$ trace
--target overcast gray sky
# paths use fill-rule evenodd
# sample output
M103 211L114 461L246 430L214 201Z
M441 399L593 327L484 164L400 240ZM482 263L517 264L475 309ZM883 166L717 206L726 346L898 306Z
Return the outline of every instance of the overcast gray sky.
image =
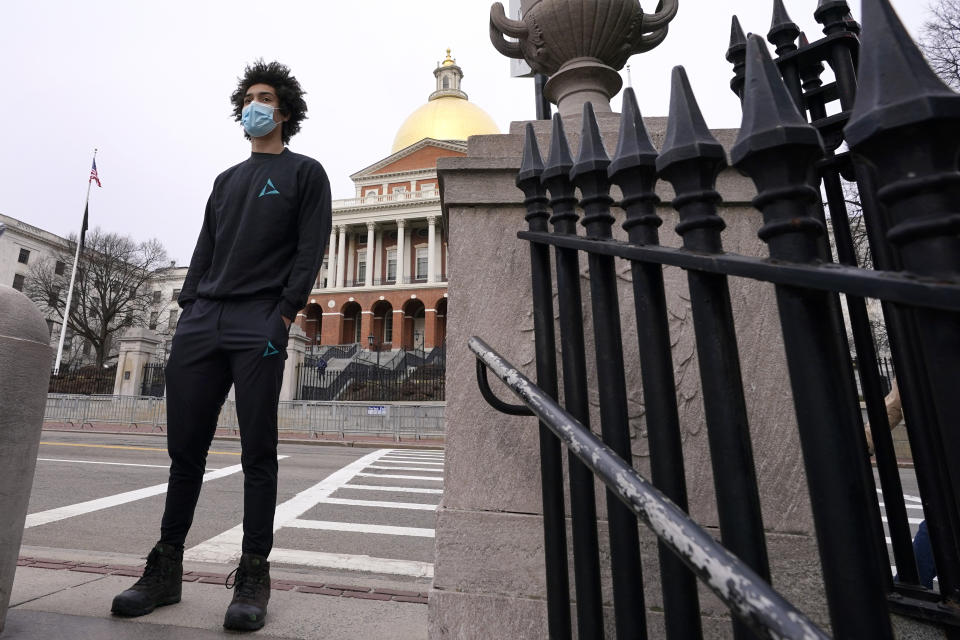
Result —
M465 73L463 88L506 131L511 121L534 118L532 79L510 79L508 61L494 50L488 39L489 0L373 0L346 2L291 0L281 3L240 0L170 0L160 3L116 0L6 2L0 29L0 59L5 61L3 124L1 212L63 236L79 230L93 149L99 149L97 162L103 188L92 187L90 224L139 239L158 238L178 265L188 265L212 182L218 173L248 156L249 146L230 114L229 96L246 63L260 57L288 64L308 93L309 117L289 148L322 161L330 178L334 198L353 197L352 173L388 155L398 127L435 87L432 71L448 46ZM685 64L710 126L738 127L740 106L728 87L732 67L724 60L731 15L737 13L746 31L767 33L773 0L681 0L679 13L663 46L631 59L631 75L645 116L664 115L667 110L671 67ZM813 40L821 33L812 16L816 0L785 0L790 15ZM893 4L915 36L926 18L927 0L893 0ZM859 20L859 0L850 1ZM653 11L654 1L643 0L644 7Z

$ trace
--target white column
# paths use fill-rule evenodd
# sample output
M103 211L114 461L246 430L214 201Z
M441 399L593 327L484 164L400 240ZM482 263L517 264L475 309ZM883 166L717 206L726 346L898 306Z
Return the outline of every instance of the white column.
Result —
M350 282L355 281L355 271L356 253L357 237L356 233L348 233L347 242L346 271L346 275L345 279Z
M383 235L384 231L382 225L376 231L374 262L374 279L380 279L382 285L383 273Z
M336 286L335 275L337 271L336 267L337 259L337 234L336 227L332 227L328 245L329 250L328 263L327 283L326 288L331 289Z
M367 226L366 264L364 286L371 287L373 283L374 258L375 232L375 223L368 221Z
M341 289L345 284L345 268L346 246L346 226L342 225L338 227L339 235L339 240L337 254L336 277L336 286Z
M396 284L402 284L405 276L405 220L399 219L397 222L397 257L396 280Z
M442 247L443 243L442 238L442 230L439 231L435 239L434 246L435 251L433 252L434 258L434 263L436 271L435 278L437 278L443 273L444 269L442 258Z
M430 216L427 218L428 224L428 247L427 256L428 260L427 265L427 283L435 283L435 268L436 262L435 258L436 248L436 216Z

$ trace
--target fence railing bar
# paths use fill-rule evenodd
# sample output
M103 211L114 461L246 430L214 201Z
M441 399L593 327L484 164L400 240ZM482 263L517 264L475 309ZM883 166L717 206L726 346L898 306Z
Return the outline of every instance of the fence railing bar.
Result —
M804 614L787 601L767 583L735 556L726 549L593 434L582 426L568 413L480 338L472 336L467 343L470 349L536 416L634 512L684 563L740 620L764 638L798 640L828 640L829 636Z
M694 326L704 410L722 543L768 582L770 573L735 326L727 276L688 269L686 273ZM680 221L675 230L682 236L684 249L706 254L723 252L722 232L726 225L717 213L717 204L722 198L716 190L717 175L727 164L725 151L706 126L684 69L679 67L674 70L669 127L665 143L657 162L659 175L674 186L676 197L673 203ZM753 634L741 624L734 624L734 637L738 640L752 640ZM673 368L660 374L672 381ZM660 341L669 350L670 341L668 335ZM677 427L677 448L682 461L679 432ZM657 455L652 451L653 431L651 427L651 456Z
M727 253L716 255L703 255L684 250L660 246L640 246L617 240L596 240L574 235L559 235L542 232L519 231L517 237L524 240L632 260L747 278L778 284L828 291L842 291L848 294L912 306L960 312L960 283L916 277L908 274L882 271L867 271L842 265L807 265Z
M597 526L595 483L593 475L569 450L567 454L568 466L578 638L601 637L604 632L604 617L599 554L599 537ZM556 249L554 254L557 288L557 314L559 323L564 401L567 410L589 428L590 412L588 400L579 262L576 251ZM516 183L526 194L527 219L531 230L546 230L547 203L554 213L548 217L555 231L575 230L577 221L575 190L568 178L572 160L562 138L557 137L549 152L560 160L552 160L549 173L543 165L532 124L527 125L524 158ZM563 121L554 121L553 127L560 130Z

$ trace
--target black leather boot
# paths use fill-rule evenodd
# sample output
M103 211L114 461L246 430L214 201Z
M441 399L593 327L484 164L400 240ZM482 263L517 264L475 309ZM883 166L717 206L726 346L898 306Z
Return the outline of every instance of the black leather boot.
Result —
M271 582L269 572L269 563L265 557L256 554L244 553L241 557L239 566L231 574L235 574L234 584L226 587L234 589L233 599L227 610L223 625L226 629L243 631L256 630L264 627L267 607L270 598Z
M112 613L122 616L140 616L152 612L155 608L180 602L182 589L182 566L183 550L163 543L157 543L148 556L143 575L130 589L126 590L114 598L111 609Z

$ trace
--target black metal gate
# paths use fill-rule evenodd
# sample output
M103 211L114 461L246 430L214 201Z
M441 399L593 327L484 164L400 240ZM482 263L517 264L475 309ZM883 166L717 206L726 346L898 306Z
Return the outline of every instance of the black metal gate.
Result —
M658 535L665 622L668 638L702 638L696 576L712 589L735 613L734 637L827 637L772 591L728 282L730 275L770 283L775 289L833 633L839 638L892 639L890 612L940 622L954 638L960 628L960 404L960 190L960 98L935 77L886 0L864 0L864 39L844 0L821 0L815 14L826 36L810 45L777 2L769 38L779 56L774 62L760 36L745 37L735 17L728 58L734 65L733 90L743 98L743 124L730 160L757 185L755 207L764 215L759 237L769 246L769 260L724 252L715 182L728 157L707 128L683 69L675 68L668 133L659 153L651 144L631 89L625 96L617 154L609 160L591 106L586 107L579 158L572 159L560 118L555 116L549 160L544 165L530 125L517 184L526 194L528 230L517 235L530 243L537 356L537 387L479 339L472 339L481 389L494 408L540 418L550 638L571 638L561 443L568 445L578 637L604 637L593 474L606 483L616 632L621 639L646 637L642 573L636 525L638 517ZM686 493L663 275L665 265L687 270L723 548L685 517ZM868 419L874 426L886 424L883 383L864 299L880 299L939 578L939 592L921 587L890 432L873 428L877 466L896 567L896 583L887 554L839 294L845 296ZM624 358L615 270L617 259L630 262L651 459L651 484L631 470ZM590 433L579 267L580 252L587 254L603 443ZM857 266L843 191L844 180L858 186L874 267ZM655 184L661 178L674 186L682 249L660 247ZM621 187L629 243L612 240L611 182ZM507 383L526 406L505 405L486 386L487 367ZM554 314L559 318L564 396L559 407ZM553 247L559 296L554 310L550 248ZM837 261L828 242L827 223L832 224ZM824 63L836 80L823 83ZM829 222L820 196L825 192Z
M165 363L160 362L158 363L148 363L144 365L143 378L140 395L144 396L163 397L165 390Z

